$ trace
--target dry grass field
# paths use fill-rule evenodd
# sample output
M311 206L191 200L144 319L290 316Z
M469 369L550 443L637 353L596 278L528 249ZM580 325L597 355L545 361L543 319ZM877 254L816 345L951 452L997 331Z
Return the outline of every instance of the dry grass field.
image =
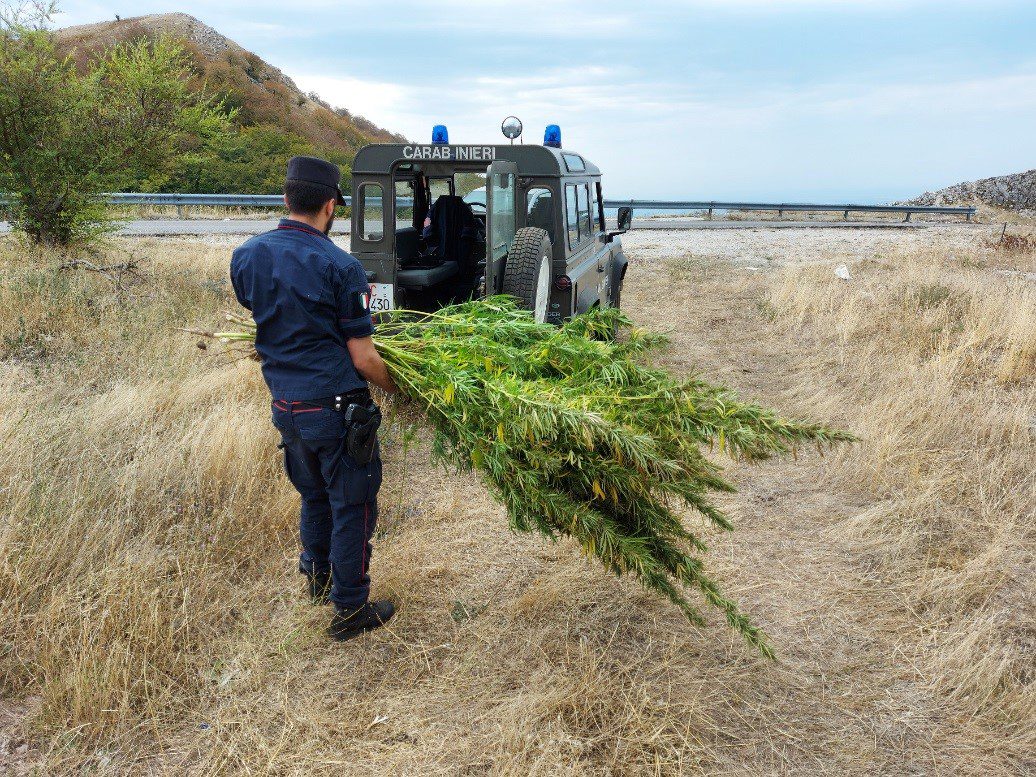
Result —
M143 274L120 284L0 242L0 445L0 774L411 774L594 775L675 774L1036 775L1036 282L1036 252L1026 245L992 249L987 230L918 233L712 234L631 233L624 304L639 322L674 335L662 360L672 371L701 373L793 415L835 422L863 437L857 446L729 470L742 491L725 498L739 531L713 538L710 564L720 582L772 636L780 657L772 663L754 655L715 618L709 629L693 630L677 610L586 561L573 546L507 533L504 514L474 479L430 466L426 439L406 437L398 420L385 431L386 477L372 569L377 594L393 597L400 613L387 629L341 646L321 633L330 612L304 602L295 564L295 494L280 471L266 392L253 362L227 363L176 328L214 325L231 300L225 280L229 242L116 240L105 262L136 254ZM831 268L845 262L853 280L838 280Z

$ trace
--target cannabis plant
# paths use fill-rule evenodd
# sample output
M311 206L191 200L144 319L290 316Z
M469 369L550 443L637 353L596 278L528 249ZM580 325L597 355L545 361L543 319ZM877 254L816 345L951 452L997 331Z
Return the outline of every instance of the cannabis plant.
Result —
M444 308L428 315L396 310L377 325L374 341L400 389L419 406L433 431L435 456L459 470L477 470L508 511L513 531L538 532L552 539L571 537L616 575L633 574L643 585L670 600L696 625L706 623L701 611L689 596L689 589L723 613L730 626L766 656L774 655L765 635L725 596L703 566L708 528L733 529L730 520L712 501L710 494L735 490L706 452L718 449L738 458L755 460L786 452L804 442L824 444L851 439L851 435L816 424L791 421L757 405L740 401L729 391L696 378L678 379L648 363L647 354L667 342L663 336L633 327L631 321L616 309L596 309L558 327L539 323L508 298L498 297ZM227 341L254 339L254 324L236 316L243 330L216 334ZM695 522L687 510L704 519Z

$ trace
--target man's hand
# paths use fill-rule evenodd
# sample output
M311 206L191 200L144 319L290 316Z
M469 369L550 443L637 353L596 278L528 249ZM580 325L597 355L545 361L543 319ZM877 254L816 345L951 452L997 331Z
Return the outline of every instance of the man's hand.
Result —
M370 336L361 338L351 338L347 340L347 345L354 367L360 375L389 394L395 394L400 391L389 374L384 361L376 349L372 339Z

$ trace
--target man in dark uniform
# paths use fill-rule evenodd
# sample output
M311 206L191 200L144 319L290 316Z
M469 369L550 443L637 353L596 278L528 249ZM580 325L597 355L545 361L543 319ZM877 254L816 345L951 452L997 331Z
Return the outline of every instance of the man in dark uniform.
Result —
M327 633L342 641L385 624L395 611L388 601L369 602L368 570L382 470L376 435L380 415L368 392L368 380L391 394L398 391L372 341L373 326L369 309L369 286L361 262L329 240L337 204L344 204L338 167L321 159L297 156L289 161L284 193L289 215L276 229L251 239L234 251L230 272L238 302L251 311L257 326L256 346L265 380L271 392L273 422L281 435L287 475L301 496L300 534L302 547L299 570L308 577L310 594L316 601L330 601L337 608Z

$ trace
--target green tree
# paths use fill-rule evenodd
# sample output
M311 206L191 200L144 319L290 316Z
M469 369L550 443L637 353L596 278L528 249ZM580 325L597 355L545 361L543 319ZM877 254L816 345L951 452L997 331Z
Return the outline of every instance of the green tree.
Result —
M183 191L207 193L241 192L261 194L282 192L287 159L296 155L310 155L315 153L312 144L302 137L268 125L258 125L241 128L234 132L216 134L198 143L195 149L178 160L176 171L165 183L162 188L168 191Z
M5 5L0 16L0 190L11 193L7 208L12 225L38 244L68 246L84 243L111 229L112 221L101 193L137 184L156 189L175 174L181 159L196 144L210 142L229 131L233 114L211 96L190 91L188 84L192 70L180 45L168 39L146 40L115 46L89 63L85 73L78 72L71 58L58 56L53 34L45 27L56 7L22 3L18 6Z
M274 194L282 192L287 161L294 155L319 156L335 163L341 168L343 176L343 190L347 190L352 156L347 152L316 145L302 136L271 125L253 125L197 138L191 149L177 158L174 171L157 188L162 191L177 192ZM135 184L136 188L147 189L153 182L142 180Z

